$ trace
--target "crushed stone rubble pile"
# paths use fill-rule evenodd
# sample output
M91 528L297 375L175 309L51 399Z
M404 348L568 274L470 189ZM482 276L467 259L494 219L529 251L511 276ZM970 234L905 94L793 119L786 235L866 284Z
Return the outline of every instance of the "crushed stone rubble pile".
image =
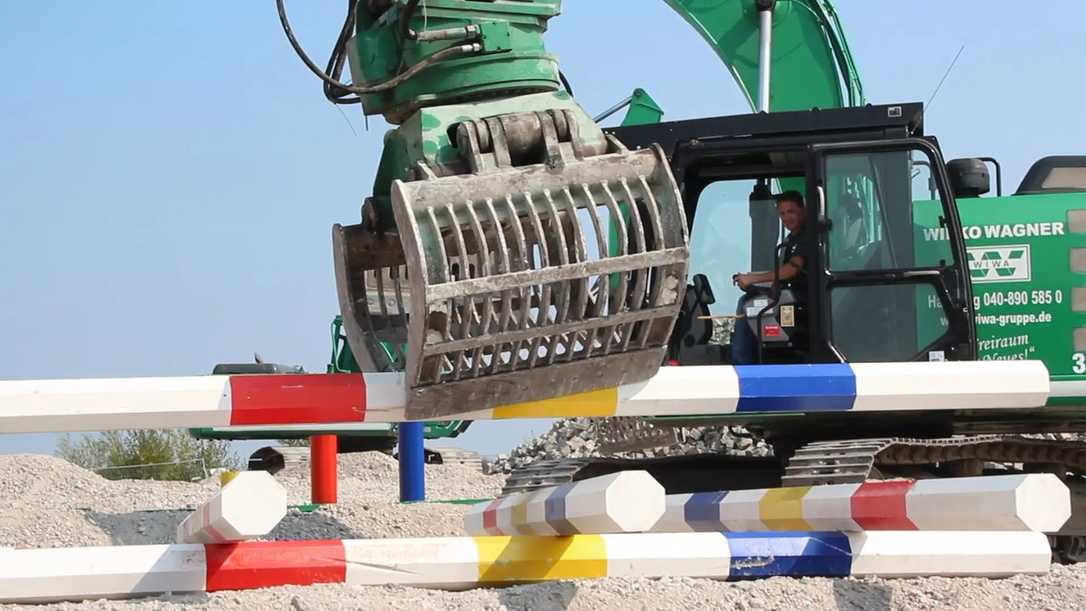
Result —
M580 458L610 456L625 458L642 458L710 453L723 453L742 456L765 456L771 454L771 448L763 441L756 438L743 428L714 426L665 429L674 432L674 442L665 446L625 452L607 453L601 443L608 419L592 418L569 418L556 420L548 432L526 441L507 454L500 454L493 460L484 463L484 469L489 473L509 473L539 460L557 460L567 458Z
M1082 607L1086 598L1086 567L1053 566L1049 574L996 580L931 578L900 580L862 579L776 579L731 583L689 578L637 579L610 578L593 581L565 581L454 592L395 587L355 587L339 584L203 594L169 595L129 600L18 606L0 605L0 609L145 611L195 609L313 611L349 609L426 611L444 609L482 610L717 609L844 609L947 609L982 610L1003 609L1062 610ZM58 458L36 455L0 455L0 546L17 548L170 543L177 525L191 509L212 496L218 485L214 479L192 483L125 480L113 482ZM340 505L308 513L292 510L269 539L324 539L462 535L465 505L430 503L402 505L397 502L397 463L385 454L375 452L340 456ZM431 499L490 498L498 493L505 477L458 465L426 465L428 494ZM288 468L277 475L293 504L306 504L309 494L308 470Z

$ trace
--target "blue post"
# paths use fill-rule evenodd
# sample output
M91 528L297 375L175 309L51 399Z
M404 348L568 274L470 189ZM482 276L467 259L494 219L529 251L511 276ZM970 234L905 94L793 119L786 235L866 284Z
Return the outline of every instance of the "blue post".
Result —
M424 448L424 422L405 422L398 425L398 450L400 502L406 502L425 501Z

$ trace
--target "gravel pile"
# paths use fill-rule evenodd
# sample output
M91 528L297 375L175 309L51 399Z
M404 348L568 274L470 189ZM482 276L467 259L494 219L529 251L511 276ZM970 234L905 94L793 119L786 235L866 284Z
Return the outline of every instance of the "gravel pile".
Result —
M215 479L197 483L132 480L108 480L58 458L41 455L0 456L0 547L44 547L172 543L177 525L194 508L212 496L219 486ZM270 539L348 538L461 535L464 505L426 504L402 506L398 503L398 482L396 460L384 454L374 452L340 456L339 504L311 513L292 511L270 535ZM428 498L436 500L495 497L500 490L504 479L457 465L426 465ZM287 470L276 476L288 491L288 500L292 505L309 503L309 470Z
M702 579L608 579L580 582L571 581L460 592L444 592L395 587L352 587L340 585L271 588L264 590L20 607L0 605L0 609L112 610L131 611L201 609L314 611L350 609L431 611L441 609L492 610L705 609L959 609L983 611L998 609L1064 610L1086 606L1086 568L1053 566L1049 575L998 580L929 578L908 580L800 579L778 578L754 582L725 583ZM0 456L0 545L20 548L57 546L168 543L187 509L210 497L217 485L214 481L195 483L108 480L59 459L45 456ZM293 510L271 536L277 539L459 535L465 506L445 504L396 504L397 478L395 461L382 453L341 456L340 506L305 514ZM501 487L503 478L456 465L427 465L428 491L431 498L493 497ZM283 471L279 477L294 504L308 500L307 473Z
M628 458L640 458L685 455L707 453L721 453L744 456L763 456L771 454L771 449L764 441L755 438L742 427L688 427L663 430L670 434L675 431L670 444L636 451L607 453L602 441L611 422L615 420L627 421L627 426L633 419L570 418L557 420L546 433L529 440L513 449L510 454L499 454L494 460L483 465L488 473L508 473L539 460L556 460L566 458L579 458L609 456Z

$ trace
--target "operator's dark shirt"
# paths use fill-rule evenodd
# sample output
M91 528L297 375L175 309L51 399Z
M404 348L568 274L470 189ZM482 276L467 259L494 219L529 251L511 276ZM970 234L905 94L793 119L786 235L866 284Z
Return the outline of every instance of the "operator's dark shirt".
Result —
M808 287L808 279L807 268L811 259L810 254L810 244L809 233L805 225L798 231L791 234L785 239L781 262L782 266L787 263L794 257L799 256L804 258L804 264L797 276L790 280L781 282L783 288L789 288L796 292L797 299L805 300Z

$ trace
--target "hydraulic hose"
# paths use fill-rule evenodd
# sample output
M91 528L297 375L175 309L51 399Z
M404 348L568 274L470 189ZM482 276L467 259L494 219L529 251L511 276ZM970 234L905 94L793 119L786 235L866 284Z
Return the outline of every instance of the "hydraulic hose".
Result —
M559 77L561 82L563 86L570 95L574 96L573 89L564 73L559 69Z
M417 33L410 28L410 22L421 0L409 0L400 15L400 33L404 39L413 40L417 39Z
M432 54L391 79L375 85L361 86L343 83L329 75L318 67L306 54L297 40L290 25L285 11L284 0L276 0L279 18L284 31L292 47L298 56L310 71L327 84L342 91L359 95L365 95L387 91L396 87L427 68L441 61L465 54L482 52L482 45L478 43L470 43L448 47Z
M355 0L348 0L347 14L341 31L331 54L325 72L338 82L344 65L345 49L355 23L354 12ZM348 97L348 92L341 87L332 85L327 82L323 82L324 97L334 104L347 105L361 103L361 98L357 96Z

